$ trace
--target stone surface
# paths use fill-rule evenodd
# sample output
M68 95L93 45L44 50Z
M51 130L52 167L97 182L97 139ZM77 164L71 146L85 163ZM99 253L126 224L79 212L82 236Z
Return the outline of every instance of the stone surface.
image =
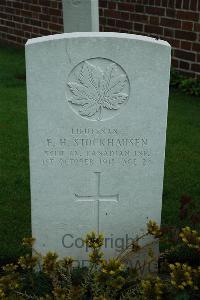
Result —
M99 30L99 11L98 0L62 0L63 6L63 14L64 28L64 32L89 32L94 31L98 32Z
M141 36L113 33L72 33L32 39L27 42L26 47L29 134L32 210L32 235L37 238L37 249L43 253L49 250L56 251L62 256L69 255L76 257L84 265L88 252L83 245L82 240L88 232L95 230L103 232L106 238L106 257L118 255L131 239L145 232L147 219L154 219L160 224L164 165L165 141L167 118L170 54L170 45L166 42Z

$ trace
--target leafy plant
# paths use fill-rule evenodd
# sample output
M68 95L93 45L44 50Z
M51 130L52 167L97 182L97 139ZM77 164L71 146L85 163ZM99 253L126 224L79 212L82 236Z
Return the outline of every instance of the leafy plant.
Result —
M185 92L190 95L199 96L200 96L200 80L192 78L188 78L190 79L182 79L179 85L180 89L184 92Z
M174 69L172 67L170 75L170 86L173 87L178 88L182 79L184 78L184 76L180 74Z
M23 240L23 245L29 249L31 246L34 255L28 254L19 258L17 264L9 264L3 267L2 274L0 281L0 300L22 300L26 299L41 300L160 300L164 299L173 300L195 300L199 298L200 275L200 266L191 267L186 262L182 263L178 262L170 264L165 260L165 273L159 273L157 277L149 273L143 280L137 273L137 269L125 267L122 262L119 256L105 261L104 254L101 250L104 238L102 234L97 234L93 232L86 236L85 243L90 250L89 259L90 263L88 268L78 269L73 268L73 259L70 257L59 259L56 253L50 252L43 256L36 252L33 246L34 242L33 238L27 238ZM146 235L150 235L156 240L166 238L162 230L155 221L150 220L147 225L147 232L143 235L132 241L128 247L134 256L140 248L139 243L140 239ZM196 231L187 226L181 229L179 244L183 244L189 248L199 252L200 250L200 236Z
M193 238L195 241L195 235L200 229L200 204L198 201L194 201L191 196L185 195L181 195L179 202L179 213L176 226L167 226L163 225L162 230L166 237L166 238L163 242L161 238L160 248L164 251L164 255L167 260L172 263L178 261L183 263L186 261L192 265L198 264L199 260L199 255L198 251L194 251L192 244ZM189 226L188 228L187 224L191 224L192 228L193 228L193 232L188 231ZM184 243L178 243L182 238L186 239ZM187 241L190 246L186 245Z
M196 78L188 78L180 74L176 71L173 69L171 70L170 85L172 87L177 88L184 92L185 93L194 96L200 96L200 79Z

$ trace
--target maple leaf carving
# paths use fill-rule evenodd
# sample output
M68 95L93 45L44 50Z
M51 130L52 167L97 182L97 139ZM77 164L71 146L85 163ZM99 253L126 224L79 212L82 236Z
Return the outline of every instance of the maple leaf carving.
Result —
M67 84L71 92L72 96L69 100L70 103L80 106L79 111L79 115L87 117L95 117L97 121L102 119L103 110L118 110L120 106L128 97L127 93L123 92L127 79L126 75L119 73L116 67L115 63L110 63L104 71L104 72L98 67L92 64L87 61L85 61L82 66L80 72L77 77L76 81L71 81Z

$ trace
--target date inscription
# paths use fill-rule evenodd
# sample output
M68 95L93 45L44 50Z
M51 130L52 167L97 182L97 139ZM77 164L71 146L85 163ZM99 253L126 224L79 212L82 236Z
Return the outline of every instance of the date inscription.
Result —
M116 166L126 167L131 166L149 166L152 162L151 144L148 138L144 136L130 136L126 134L126 130L121 130L117 128L103 128L99 129L87 128L82 129L76 128L71 128L70 132L67 137L59 136L61 137L50 136L46 138L44 142L45 148L42 157L42 164L49 166L58 166L63 167L72 166L76 167L93 166L107 166L111 167Z

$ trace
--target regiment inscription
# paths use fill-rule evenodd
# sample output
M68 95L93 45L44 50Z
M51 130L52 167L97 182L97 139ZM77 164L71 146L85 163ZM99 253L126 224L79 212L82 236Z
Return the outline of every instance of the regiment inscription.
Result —
M126 129L123 130L118 128L103 128L96 130L92 128L86 128L82 129L78 128L71 128L70 134L66 135L69 137L59 137L50 136L44 141L45 147L42 156L42 164L46 165L63 167L66 166L101 166L103 165L111 167L115 165L126 167L131 166L149 166L151 163L151 144L148 138L144 136L132 136L126 135Z

